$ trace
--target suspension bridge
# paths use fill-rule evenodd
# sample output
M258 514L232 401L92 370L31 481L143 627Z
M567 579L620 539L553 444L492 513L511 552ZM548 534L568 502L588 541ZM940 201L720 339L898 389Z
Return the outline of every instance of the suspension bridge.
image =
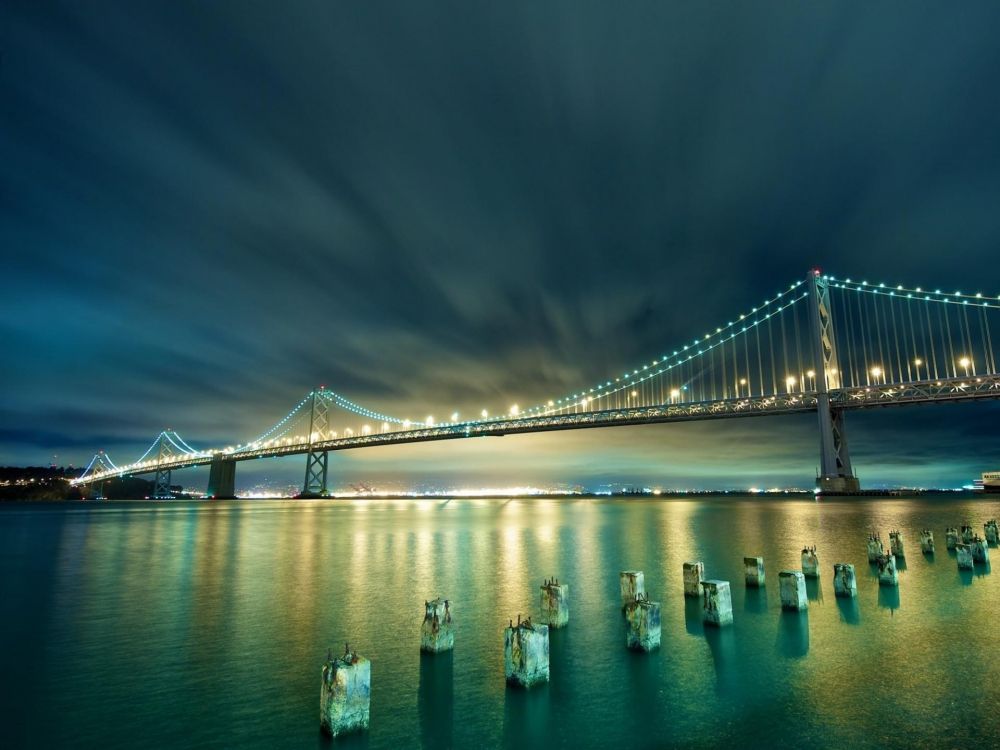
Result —
M310 392L281 419L249 442L223 448L193 449L175 430L163 430L138 460L118 466L102 450L74 483L96 498L107 480L144 474L155 475L153 498L171 497L171 471L209 465L208 498L234 498L236 462L268 457L306 455L302 498L327 496L329 452L375 446L574 429L815 412L817 416L819 458L818 491L843 494L860 490L849 454L845 421L848 410L1000 397L1000 378L991 330L1000 324L1000 297L838 278L813 269L806 277L714 329L680 344L663 355L586 388L525 407L508 406L495 415L484 409L475 419L415 420L384 414L358 404L323 386Z

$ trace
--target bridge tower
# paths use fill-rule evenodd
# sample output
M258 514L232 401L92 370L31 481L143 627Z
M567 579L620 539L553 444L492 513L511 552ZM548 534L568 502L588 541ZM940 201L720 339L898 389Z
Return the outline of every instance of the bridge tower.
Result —
M300 498L317 498L327 496L328 492L327 483L328 451L315 451L310 448L308 455L303 488ZM320 386L319 390L314 390L311 395L311 407L308 441L311 447L313 443L326 440L329 435L328 403L324 391L326 386Z
M817 374L815 379L820 437L820 474L817 478L818 488L822 491L833 493L858 491L860 487L858 479L854 476L849 455L845 427L845 415L842 409L831 409L829 391L841 388L841 376L832 319L828 285L819 269L811 269L807 278L810 300L810 332L813 344L813 366Z
M171 492L171 469L160 465L182 454L182 453L168 436L168 431L162 431L157 439L157 448L156 468L153 492L151 496L154 499L171 499L173 496Z
M117 468L102 449L93 457L88 468L83 477L90 473L96 474L100 473L111 472ZM101 500L106 499L104 494L106 481L103 479L99 481L94 481L86 485L82 491L85 498L89 500Z

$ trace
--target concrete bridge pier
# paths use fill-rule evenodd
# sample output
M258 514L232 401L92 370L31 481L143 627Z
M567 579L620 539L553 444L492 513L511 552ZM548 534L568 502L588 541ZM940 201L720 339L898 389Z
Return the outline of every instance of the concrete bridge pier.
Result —
M957 563L959 570L973 570L974 566L974 562L972 546L964 543L955 544Z
M959 530L955 527L948 527L946 530L946 548L949 550L955 550L960 541L960 535Z
M857 586L855 568L853 564L847 563L834 563L834 584L835 596L847 598L852 598L857 596Z
M898 586L899 581L896 557L891 553L887 555L883 554L877 559L878 571L879 586Z
M923 529L920 533L920 544L922 553L929 555L934 554L935 550L935 545L933 531L928 529Z
M878 559L884 552L884 548L881 540L879 536L875 531L869 534L867 542L867 557L869 563L876 563Z
M702 593L701 583L704 579L704 565L702 561L683 562L684 597L691 597L696 598L701 597Z
M764 566L764 561L762 557L744 557L744 562L746 583L747 587L760 587L764 585L766 578Z
M805 547L802 551L801 555L802 567L802 572L805 577L814 578L819 578L819 563L815 545L811 547Z
M628 605L635 602L638 596L645 593L644 582L644 573L641 571L620 571L620 588L623 612Z
M449 600L440 598L425 602L425 616L421 628L421 650L430 653L437 653L454 648L454 633Z
M540 599L541 621L553 628L566 626L569 621L569 601L568 584L561 584L555 577L544 581L540 589Z
M235 473L236 461L218 456L211 461L206 497L213 499L235 499Z
M543 624L533 625L529 618L522 620L519 614L516 626L512 620L504 633L505 642L504 659L506 681L510 684L527 688L539 682L549 682L549 627Z
M659 647L661 639L661 606L659 602L651 602L646 594L639 594L635 601L626 607L626 619L627 623L626 640L626 648L647 652Z
M988 544L994 546L1000 544L1000 529L996 520L994 519L985 522L984 527L985 537Z
M798 571L779 571L779 586L781 603L783 610L802 611L808 609L808 600L804 573Z
M326 733L334 737L344 733L368 728L370 712L371 670L370 661L358 655L347 645L343 656L335 658L328 654L328 658L322 669L320 711L321 728Z
M732 601L730 583L726 581L712 579L700 582L704 592L703 603L703 620L704 624L719 626L731 625L733 621Z

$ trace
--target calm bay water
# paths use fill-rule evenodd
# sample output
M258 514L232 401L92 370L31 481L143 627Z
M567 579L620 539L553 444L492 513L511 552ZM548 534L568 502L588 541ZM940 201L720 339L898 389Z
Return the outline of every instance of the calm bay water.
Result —
M327 647L339 650L347 640L373 663L371 730L335 745L347 747L593 747L730 746L750 747L999 746L1000 575L983 566L964 576L944 548L944 527L1000 516L1000 501L987 497L941 500L883 498L843 501L729 499L622 501L574 500L369 500L0 505L0 639L3 655L0 745L7 747L329 747L318 731L319 674ZM571 623L551 636L551 683L525 692L505 687L501 631L508 619L537 612L539 583L553 574L571 585ZM647 588L663 605L661 649L649 655L626 651L618 598L618 570L644 569ZM708 576L732 581L735 625L722 631L702 628L699 604L682 596L682 562L703 559ZM806 543L817 545L824 577L811 588L808 614L782 613L778 597L777 571L800 568L800 549ZM865 556L866 532L900 528L908 554L898 590L880 589ZM423 600L440 595L452 599L457 644L454 653L429 657L418 653ZM851 602L833 596L832 563L855 562L860 596ZM763 554L769 579L763 591L744 589L742 557ZM917 532L934 528L939 550L934 558L920 555Z

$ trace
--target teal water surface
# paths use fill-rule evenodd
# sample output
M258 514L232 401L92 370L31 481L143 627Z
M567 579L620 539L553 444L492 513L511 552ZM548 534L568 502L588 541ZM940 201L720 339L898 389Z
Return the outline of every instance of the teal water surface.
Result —
M1000 516L996 497L956 499L876 498L833 502L796 499L712 498L621 501L588 499L276 501L0 505L0 638L3 666L0 743L4 747L458 747L999 747L1000 580L984 565L963 576L944 547L944 527ZM571 585L571 624L551 634L551 682L527 692L505 687L501 633L509 618L537 613L540 583L551 575ZM371 729L366 733L333 743L319 735L319 671L328 647L341 650L345 641L372 660ZM625 650L617 572L641 568L653 598L662 602L662 647L649 655ZM699 603L682 597L682 562L703 559L708 576L732 581L735 624L723 630L702 627ZM902 529L907 552L898 589L880 589L865 556L865 537L870 529ZM799 568L802 545L817 545L824 575L809 587L809 613L782 613L778 593L778 570ZM418 652L424 600L441 595L452 601L457 643L451 655L423 656ZM833 597L832 564L843 561L857 565L859 593L853 602ZM768 577L764 590L747 590L743 583L743 555L763 555ZM931 558L919 552L918 531L933 528L939 551Z

